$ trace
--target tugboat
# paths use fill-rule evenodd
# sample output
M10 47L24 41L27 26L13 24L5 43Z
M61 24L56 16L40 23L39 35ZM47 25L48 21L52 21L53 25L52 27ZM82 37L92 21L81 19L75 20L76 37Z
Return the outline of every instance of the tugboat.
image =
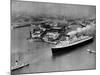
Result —
M11 71L17 70L30 65L28 64L30 63L24 63L20 62L20 64L16 59L15 65L11 67Z

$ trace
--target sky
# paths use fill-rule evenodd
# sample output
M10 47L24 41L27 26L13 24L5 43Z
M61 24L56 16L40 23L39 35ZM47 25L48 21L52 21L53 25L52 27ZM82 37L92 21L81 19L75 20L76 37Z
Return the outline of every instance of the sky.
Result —
M51 3L37 2L22 1L18 1L14 0L15 1L12 1L11 5L11 9L12 15L15 14L23 14L38 15L40 14L53 15L51 16L58 15L72 17L76 17L74 18L79 17L84 17L82 16L89 17L95 17L96 15L96 6L86 5L79 5L67 4L63 4Z

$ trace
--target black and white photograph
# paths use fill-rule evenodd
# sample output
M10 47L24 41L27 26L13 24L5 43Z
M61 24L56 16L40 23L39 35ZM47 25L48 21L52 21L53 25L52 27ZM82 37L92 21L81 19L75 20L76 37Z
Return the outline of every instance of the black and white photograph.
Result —
M10 67L11 73L12 75L21 74L26 74L41 73L58 72L87 70L91 70L96 69L96 6L94 5L88 5L60 3L41 2L31 1L11 0L11 24L10 28L11 36L11 60Z

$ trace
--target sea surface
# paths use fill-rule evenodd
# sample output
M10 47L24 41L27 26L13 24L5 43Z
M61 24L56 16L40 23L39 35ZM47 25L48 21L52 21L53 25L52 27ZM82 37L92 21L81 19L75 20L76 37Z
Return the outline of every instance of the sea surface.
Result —
M69 52L65 52L61 54L55 55L53 55L51 48L54 45L46 43L39 41L35 42L30 40L30 41L26 39L29 37L29 32L30 28L28 27L25 28L23 28L15 29L11 30L11 66L14 66L15 65L15 61L18 60L22 62L29 63L30 65L14 71L12 71L13 74L22 73L30 73L43 72L60 71L67 71L78 70L82 70L95 69L96 67L96 54L94 53L90 53L86 50L88 49L92 50L96 50L96 42L95 38L94 41L90 43L78 48L74 50L72 50Z

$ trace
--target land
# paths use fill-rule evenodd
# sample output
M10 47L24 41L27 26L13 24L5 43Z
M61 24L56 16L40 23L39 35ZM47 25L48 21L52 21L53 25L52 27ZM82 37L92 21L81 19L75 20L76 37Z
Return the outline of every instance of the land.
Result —
M96 24L96 19L94 18L80 18L68 19L67 17L63 16L52 17L44 15L40 16L34 16L36 17L32 16L23 16L15 17L15 18L12 23L12 29L14 29L26 27L31 27L30 33L30 36L32 35L31 34L36 34L33 36L37 36L33 38L33 40L34 38L38 39L41 39L41 41L47 42L51 43L56 42L64 37L65 37L66 34L70 31L77 29L79 27L86 27L87 25ZM29 37L30 38L31 38L33 37Z

